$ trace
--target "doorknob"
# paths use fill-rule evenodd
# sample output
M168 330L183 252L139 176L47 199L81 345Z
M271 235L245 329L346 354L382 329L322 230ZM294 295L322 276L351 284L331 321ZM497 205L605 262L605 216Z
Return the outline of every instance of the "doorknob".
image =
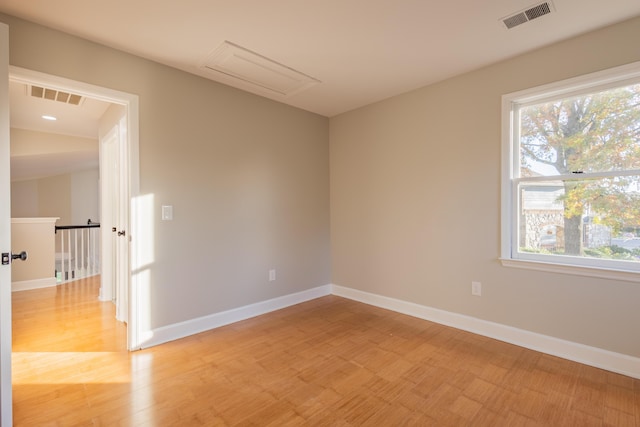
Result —
M23 251L17 254L15 253L12 253L11 257L13 261L14 260L19 259L23 261L27 260L28 256L27 252L25 251Z

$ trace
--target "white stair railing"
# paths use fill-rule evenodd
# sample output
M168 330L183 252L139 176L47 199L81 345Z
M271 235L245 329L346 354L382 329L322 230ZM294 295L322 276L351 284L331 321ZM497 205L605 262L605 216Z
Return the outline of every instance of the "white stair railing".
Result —
M100 224L94 223L89 220L87 225L55 226L56 240L56 248L60 251L56 251L55 270L57 284L63 283L100 274L99 252L100 248Z

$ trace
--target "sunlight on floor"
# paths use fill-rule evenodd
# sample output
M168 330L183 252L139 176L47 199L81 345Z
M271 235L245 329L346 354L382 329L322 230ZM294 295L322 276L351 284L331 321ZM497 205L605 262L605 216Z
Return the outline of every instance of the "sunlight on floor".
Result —
M13 380L14 385L41 384L108 383L126 383L131 382L131 370L129 354L124 352L14 352L12 360Z
M52 419L59 425L94 425L98 416L100 425L117 425L123 420L131 420L132 425L157 425L153 409L154 354L150 352L129 352L126 347L127 325L115 319L115 304L99 300L100 275L45 289L12 293L13 343L12 363L14 408L14 421L16 426L51 425Z

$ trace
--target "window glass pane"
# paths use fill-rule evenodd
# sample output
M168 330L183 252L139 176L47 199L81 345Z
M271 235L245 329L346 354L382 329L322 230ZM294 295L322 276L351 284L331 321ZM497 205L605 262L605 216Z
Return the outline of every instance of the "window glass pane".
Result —
M627 86L520 108L519 113L520 136L519 145L521 166L519 176L553 176L565 174L618 171L640 169L640 84Z
M518 246L520 252L621 260L640 262L640 176L626 176L584 180L554 180L530 182L522 182L519 186L519 219Z

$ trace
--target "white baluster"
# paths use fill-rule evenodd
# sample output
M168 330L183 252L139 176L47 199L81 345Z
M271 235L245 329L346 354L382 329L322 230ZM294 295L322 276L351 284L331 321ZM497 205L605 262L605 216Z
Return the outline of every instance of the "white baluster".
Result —
M74 239L74 273L73 277L75 278L79 278L78 275L79 270L78 267L78 261L80 257L80 255L78 251L78 229L74 229L73 231Z
M92 276L94 274L93 269L92 248L93 243L92 228L88 229L87 230L87 268L88 276Z
M82 277L88 277L87 270L86 250L85 243L85 229L81 229L80 231L81 239L81 244L80 244L82 256L81 265L80 265L82 273L81 274Z
M94 238L95 238L94 234L94 230L95 229L92 228L88 229L88 236L90 244L89 243L88 252L88 259L90 266L90 275L95 275L95 266L94 251L93 253L94 247Z
M98 262L96 258L96 253L97 241L99 233L98 234L99 230L98 228L93 228L95 229L91 229L91 239L92 243L91 250L92 270L93 274L95 274L99 273Z
M73 278L73 273L71 261L72 257L71 239L71 235L70 230L63 230L66 234L66 239L69 245L69 255L67 259L67 263L68 281L72 280Z
M60 266L61 272L61 281L64 282L66 281L65 272L65 247L64 230L60 230L61 248L61 257L60 261L61 267Z

